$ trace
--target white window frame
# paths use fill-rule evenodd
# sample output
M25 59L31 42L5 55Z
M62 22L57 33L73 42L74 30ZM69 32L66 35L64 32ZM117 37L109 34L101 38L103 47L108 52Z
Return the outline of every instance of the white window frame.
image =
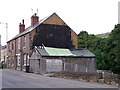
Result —
M20 66L20 55L18 55L17 58L17 65Z
M24 36L24 48L26 48L26 36Z
M18 49L20 49L20 40L21 38L19 36L18 41Z
M24 54L24 63L23 61L24 64L22 65L26 66L26 54Z
M27 55L27 65L29 65L29 60L30 62L29 58L30 60L29 55Z
M12 41L12 51L14 51L14 50L15 46L14 48L15 42L16 41Z

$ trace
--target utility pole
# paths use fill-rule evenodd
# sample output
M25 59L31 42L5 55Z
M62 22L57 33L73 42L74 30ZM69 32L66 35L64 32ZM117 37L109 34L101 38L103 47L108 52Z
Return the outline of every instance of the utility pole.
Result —
M1 34L0 36L0 63L1 61Z
M0 24L5 24L6 26L6 42L7 44L8 36L8 23L2 22L0 22Z

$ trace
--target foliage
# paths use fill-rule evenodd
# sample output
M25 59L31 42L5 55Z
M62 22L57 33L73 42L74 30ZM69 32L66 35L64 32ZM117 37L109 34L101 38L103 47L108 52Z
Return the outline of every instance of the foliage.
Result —
M115 25L115 27L109 35L109 37L105 38L98 37L92 34L89 34L85 31L81 31L78 35L78 47L81 48L87 48L93 52L96 56L97 69L102 70L110 70L115 73L120 74L120 25L118 24L119 25Z

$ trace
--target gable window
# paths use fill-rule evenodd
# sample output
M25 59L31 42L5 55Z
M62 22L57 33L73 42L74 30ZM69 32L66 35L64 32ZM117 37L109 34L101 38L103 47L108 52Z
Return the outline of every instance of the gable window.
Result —
M20 38L18 38L18 49L20 49Z
M26 36L24 36L24 49L26 46Z

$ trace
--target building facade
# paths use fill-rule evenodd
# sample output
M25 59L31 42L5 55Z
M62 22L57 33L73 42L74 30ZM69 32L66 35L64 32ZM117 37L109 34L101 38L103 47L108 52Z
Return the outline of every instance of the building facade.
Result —
M77 40L77 35L62 19L55 13L54 13L48 17L44 18L39 21L39 17L35 14L31 17L31 26L25 28L24 19L21 24L20 22L19 29L19 34L17 35L13 38L7 42L7 56L8 56L7 60L8 64L7 63L8 68L21 70L24 71L26 66L30 64L29 58L31 57L32 51L35 46L39 46L44 45L48 47L64 48L73 49L78 47Z
M7 60L7 46L5 45L6 46L2 46L1 49L1 61L5 62L3 63L8 63L6 62Z

